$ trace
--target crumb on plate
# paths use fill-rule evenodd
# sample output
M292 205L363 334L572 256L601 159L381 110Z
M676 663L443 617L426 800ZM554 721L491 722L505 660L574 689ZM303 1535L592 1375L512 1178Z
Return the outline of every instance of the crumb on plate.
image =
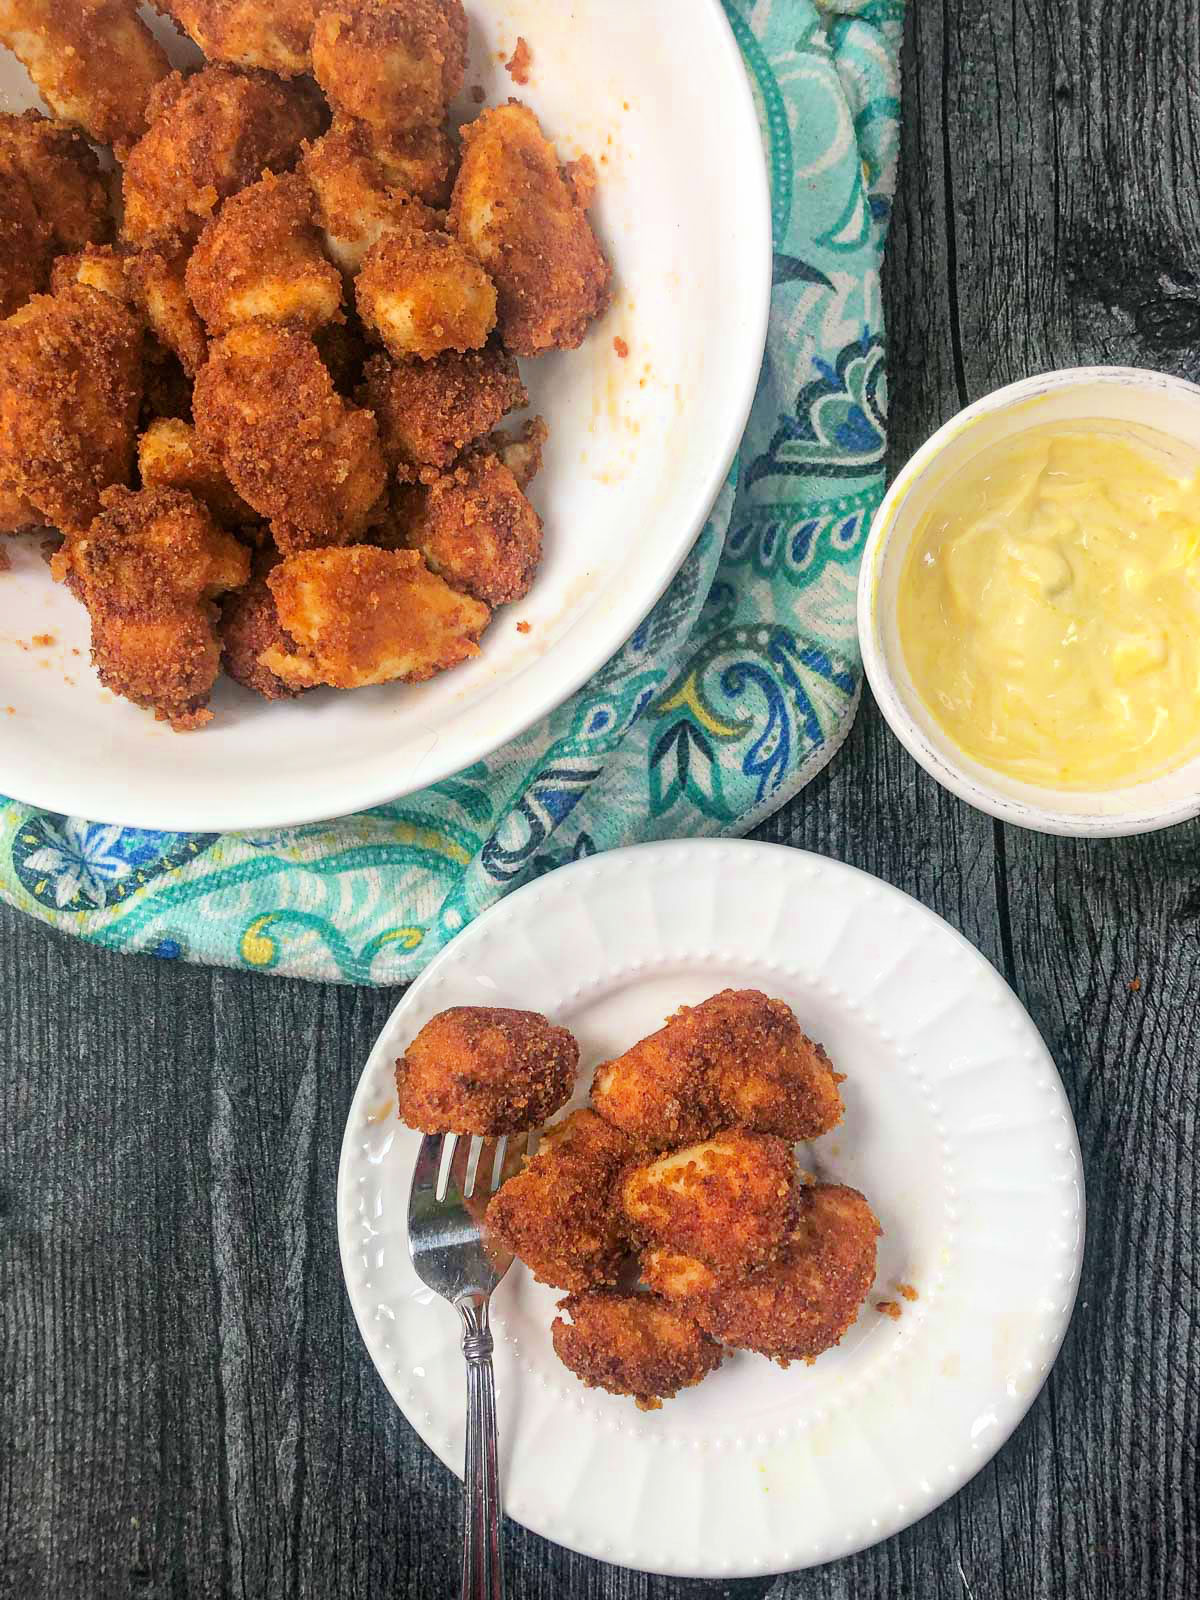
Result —
M901 1307L897 1302L889 1300L881 1300L876 1303L875 1308L879 1313L887 1316L894 1320L898 1320L901 1315Z
M627 358L630 352L628 342L620 336L615 336L613 340L613 347L618 357L622 359Z
M532 60L532 51L523 36L518 36L512 55L506 63L506 69L514 81L522 86L529 82L529 71Z

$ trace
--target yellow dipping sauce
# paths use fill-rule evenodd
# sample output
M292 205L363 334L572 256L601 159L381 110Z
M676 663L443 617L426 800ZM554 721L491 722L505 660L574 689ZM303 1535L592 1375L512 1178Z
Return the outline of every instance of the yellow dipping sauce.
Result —
M916 532L898 588L901 645L914 685L947 733L967 754L993 769L1031 783L1062 788L1113 788L1179 765L1200 747L1200 478L1179 475L1179 446L1157 431L1100 420L1034 428L986 448L947 483Z

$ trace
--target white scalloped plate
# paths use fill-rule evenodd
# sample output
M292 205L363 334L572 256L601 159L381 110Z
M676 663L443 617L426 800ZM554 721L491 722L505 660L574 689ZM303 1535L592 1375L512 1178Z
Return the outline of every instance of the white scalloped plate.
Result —
M906 1527L952 1494L993 1456L1032 1403L1058 1351L1074 1302L1084 1231L1083 1180L1073 1119L1051 1057L1021 1004L987 961L941 919L896 889L833 860L763 843L705 841L653 844L574 863L516 892L466 929L407 992L382 1032L364 1071L344 1133L338 1191L339 1240L351 1302L372 1359L408 1420L446 1464L460 1474L464 1441L464 1385L455 1312L422 1289L410 1266L405 1237L407 1190L418 1137L396 1121L392 1063L427 1018L451 1004L486 1003L539 1009L573 1030L582 1047L581 1099L593 1066L656 1027L676 1004L697 1001L727 985L754 986L785 999L846 1075L844 1125L801 1152L812 1171L864 1190L883 1225L876 1285L843 1343L811 1365L782 1369L745 1352L653 1414L639 1414L632 1402L585 1388L554 1358L549 1333L556 1296L515 1264L494 1296L498 1405L506 1511L534 1531L588 1555L665 1574L712 1577L785 1571L848 1554ZM884 1299L903 1308L897 1320L875 1309ZM915 1303L901 1297L899 1283L917 1288Z

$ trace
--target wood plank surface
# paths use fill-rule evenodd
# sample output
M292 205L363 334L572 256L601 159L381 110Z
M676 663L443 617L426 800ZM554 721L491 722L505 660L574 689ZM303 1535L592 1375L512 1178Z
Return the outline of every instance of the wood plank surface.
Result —
M360 1066L395 996L162 964L88 949L0 912L0 1600L211 1597L270 1600L453 1596L457 1591L459 1488L399 1416L366 1358L341 1287L332 1207L341 1130ZM684 1583L632 1574L571 1555L509 1524L508 1583L516 1600L676 1600L703 1595L761 1600L1184 1600L1200 1591L1197 1515L1200 1349L1196 1263L1200 924L1200 826L1141 840L1079 844L994 826L925 779L866 705L838 761L757 835L845 858L912 892L965 932L1013 982L1057 1057L1078 1121L1089 1190L1089 1241L1076 1320L1047 1388L1001 1455L941 1511L872 1551L813 1572L731 1584ZM906 47L904 158L887 275L894 459L899 460L966 400L1032 370L1092 361L1137 363L1200 376L1200 0L911 0Z

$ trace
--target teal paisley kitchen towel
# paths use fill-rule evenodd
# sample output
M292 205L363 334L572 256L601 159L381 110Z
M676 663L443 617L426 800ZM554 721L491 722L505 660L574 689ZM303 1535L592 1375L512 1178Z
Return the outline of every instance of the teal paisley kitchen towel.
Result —
M180 835L104 826L0 801L0 893L13 905L106 948L365 984L394 984L410 979L471 919L518 884L567 860L651 838L742 834L791 797L835 752L851 724L862 680L855 625L855 587L862 542L883 489L886 395L880 268L894 184L898 142L898 63L904 0L724 0L754 88L770 165L775 253L772 308L765 364L738 460L676 581L634 635L591 682L526 735L451 780L352 818L274 833Z

